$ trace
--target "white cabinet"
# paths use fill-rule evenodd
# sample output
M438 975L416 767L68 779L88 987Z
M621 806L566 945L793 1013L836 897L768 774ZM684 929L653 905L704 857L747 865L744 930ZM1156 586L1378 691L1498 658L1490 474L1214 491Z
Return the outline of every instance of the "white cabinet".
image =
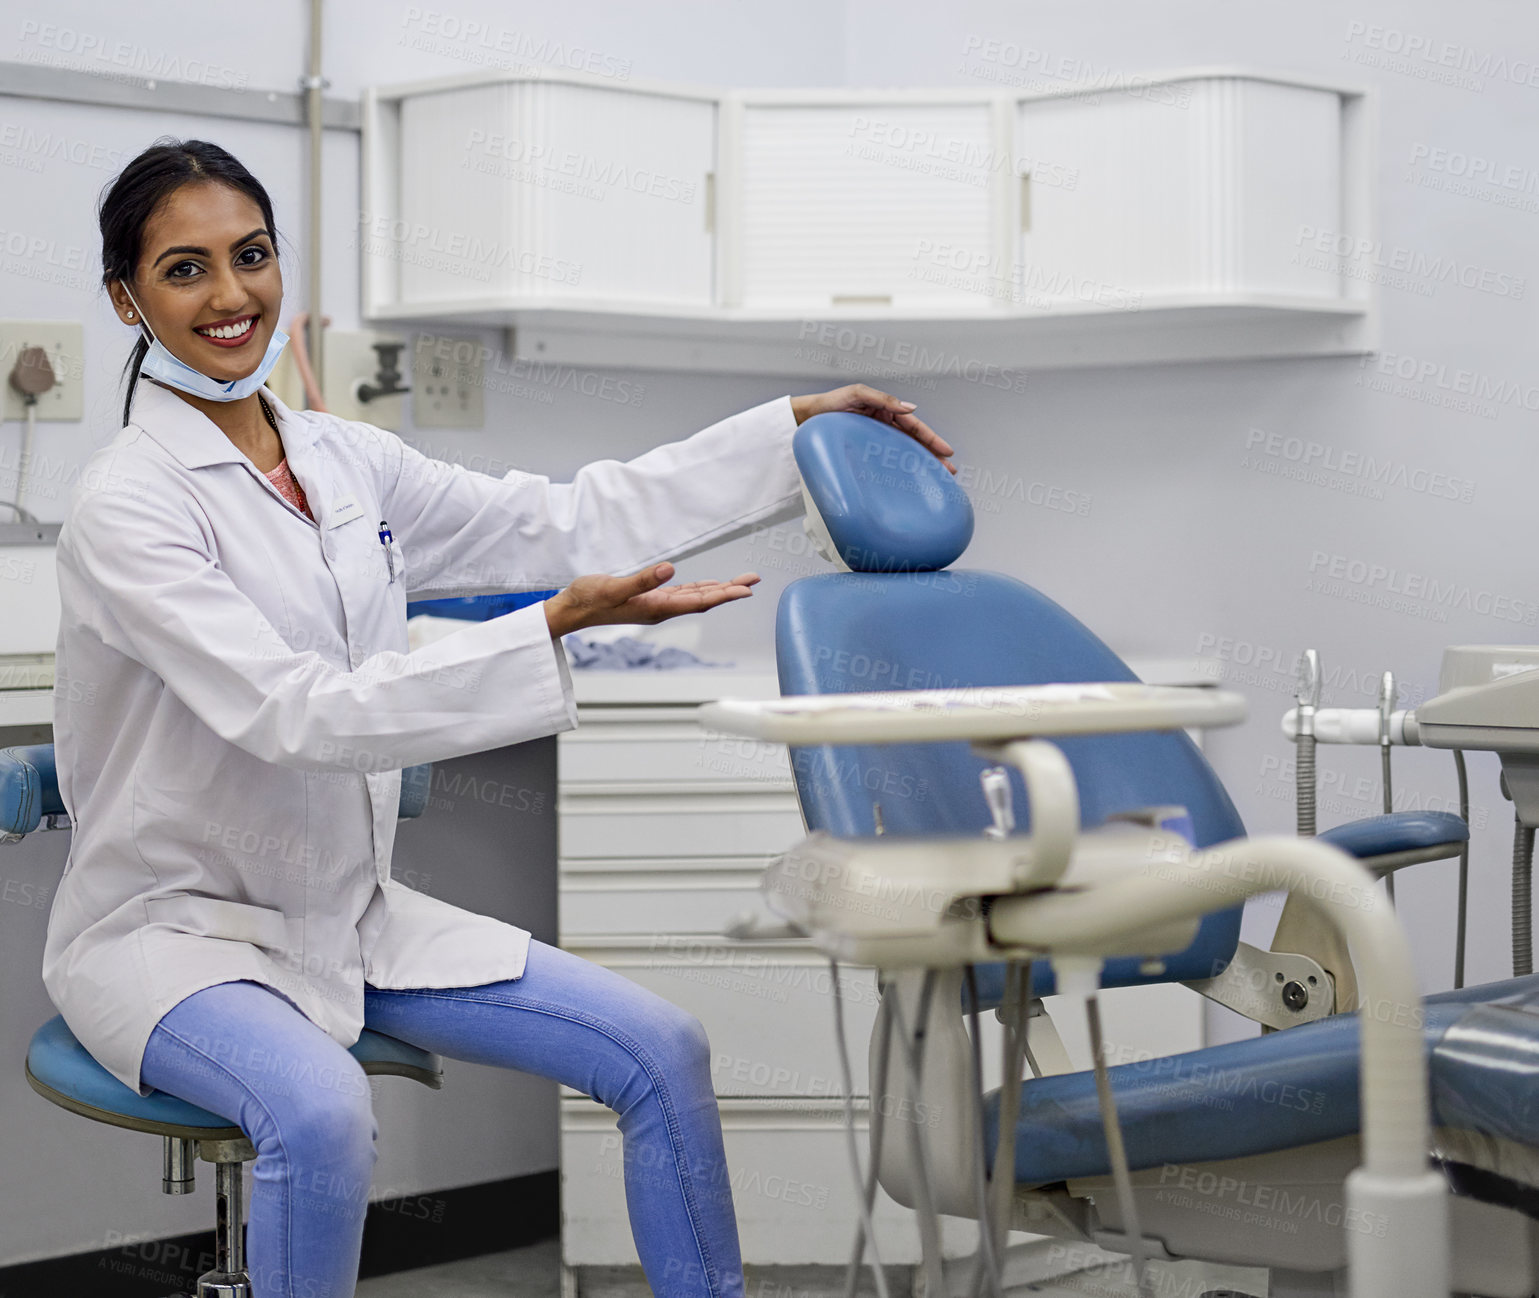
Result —
M713 299L712 200L717 104L713 95L686 92L660 93L556 79L432 83L421 92L390 98L371 96L365 109L380 147L367 149L366 206L360 225L366 315L401 306L447 314L508 302L708 307Z
M730 941L721 935L734 920L750 913L766 925L780 922L761 905L758 883L766 863L804 835L784 746L703 732L694 719L696 705L720 697L774 697L778 691L773 675L717 672L642 674L574 673L581 724L558 738L559 928L562 947L628 977L694 1014L707 1029L743 1255L748 1264L839 1264L845 1260L857 1219L845 1144L840 1070L833 1032L833 976L827 960L808 943L794 940ZM626 1209L620 1138L614 1113L564 1087L561 1100L562 1251L569 1293L582 1282L578 1268L637 1263ZM848 967L838 977L862 1130L867 1102L867 1045L878 1002L873 970ZM917 1240L909 1213L884 1197L876 1215L886 1260L916 1262ZM959 1252L970 1247L973 1227L959 1221L948 1236Z
M821 1284L802 1274L795 1289L763 1281L748 1290L754 1293L816 1294L839 1292L853 1239L854 1221L852 1180L846 1152L842 1103L834 1100L723 1100L719 1104L742 1255L747 1265L810 1264L831 1268ZM627 1229L620 1139L606 1112L588 1101L563 1114L563 1253L565 1265L623 1265L637 1262ZM913 1213L880 1193L872 1213L883 1264L918 1262L918 1248ZM960 1219L944 1218L942 1244L949 1257L968 1256L976 1247L976 1226ZM861 1149L868 1148L866 1100L857 1101L856 1135ZM580 1239L582 1262L572 1263L570 1239ZM567 1294L580 1286L567 1271ZM574 1181L583 1186L580 1196L569 1192Z
M940 307L987 308L991 298L975 277L926 275L925 250L943 246L973 265L989 260L994 251L996 225L993 162L1000 153L995 104L985 96L974 102L925 101L915 94L884 101L869 95L856 102L807 103L805 95L783 100L761 94L745 98L739 109L734 201L738 211L734 263L738 277L726 284L725 302L749 307L812 310L856 306L922 310Z
M1266 294L1326 300L1342 297L1340 274L1301 255L1305 231L1338 230L1342 219L1342 96L1331 90L1237 77L1212 77L1169 86L1024 100L1018 110L1020 212L1017 271L1022 302L1045 309L1068 305L1134 310L1153 300Z
M370 90L365 94L362 247L365 318L510 325L514 361L774 374L970 376L1043 368L1263 356L1364 353L1375 345L1372 288L1329 257L1312 256L1320 238L1372 238L1370 121L1365 92L1242 70L1210 69L1091 89L739 90L499 72Z

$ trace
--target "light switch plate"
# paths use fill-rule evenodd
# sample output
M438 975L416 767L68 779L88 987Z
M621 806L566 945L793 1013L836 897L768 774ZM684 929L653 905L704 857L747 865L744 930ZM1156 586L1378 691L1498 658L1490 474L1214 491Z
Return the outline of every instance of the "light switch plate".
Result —
M0 416L7 420L26 418L26 401L10 384L9 377L24 348L40 346L47 351L56 381L53 387L38 397L34 417L39 421L80 421L83 417L83 326L80 322L0 320L0 392L4 392Z

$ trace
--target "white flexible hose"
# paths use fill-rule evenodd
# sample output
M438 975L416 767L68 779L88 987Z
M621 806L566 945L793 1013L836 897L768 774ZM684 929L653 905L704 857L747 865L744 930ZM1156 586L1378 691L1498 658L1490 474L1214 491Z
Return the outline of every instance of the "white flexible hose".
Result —
M1307 898L1348 941L1363 992L1359 1013L1362 1164L1346 1178L1347 1210L1356 1225L1346 1231L1351 1298L1448 1298L1451 1274L1448 1191L1442 1177L1428 1166L1430 1124L1422 1008L1408 939L1366 869L1343 853L1315 839L1266 837L1236 840L1181 860L1151 858L1147 874L1083 892L997 900L989 917L995 940L1053 951L1092 949L1110 935L1211 912L1261 893L1282 890Z
M1371 875L1349 856L1315 839L1271 836L1241 839L1193 854L1186 861L1152 860L1145 874L1086 891L997 899L990 915L991 936L999 945L1019 945L1047 951L1091 950L1111 934L1208 914L1262 893L1283 890L1305 896L1348 939L1362 988L1361 1031L1362 1130L1365 1167L1390 1177L1419 1175L1425 1170L1429 1135L1428 1091L1422 1034L1422 1008L1409 941Z

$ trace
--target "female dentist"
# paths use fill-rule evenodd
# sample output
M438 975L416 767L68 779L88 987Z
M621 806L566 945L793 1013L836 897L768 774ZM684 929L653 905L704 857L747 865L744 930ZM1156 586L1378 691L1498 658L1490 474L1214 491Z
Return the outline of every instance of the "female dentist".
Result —
M705 1033L693 1017L621 976L390 879L401 767L517 743L574 727L577 717L560 635L600 623L653 623L749 596L756 575L670 587L671 562L799 510L791 433L810 414L847 408L888 420L945 461L953 450L897 399L862 385L765 403L630 461L590 464L568 485L517 471L500 480L426 458L390 432L327 414L290 411L262 386L286 340L276 323L283 294L271 202L261 184L230 154L209 142L164 140L132 160L102 198L103 282L121 319L139 332L122 429L86 466L57 548L61 601L55 731L61 787L75 836L49 922L43 976L51 999L88 1051L127 1086L166 1091L236 1121L257 1148L247 1247L256 1298L344 1298L354 1292L377 1130L365 1075L347 1050L365 1023L429 1051L559 1079L618 1112L631 1228L653 1292L679 1298L741 1295L741 1263ZM406 599L565 586L556 597L407 653Z

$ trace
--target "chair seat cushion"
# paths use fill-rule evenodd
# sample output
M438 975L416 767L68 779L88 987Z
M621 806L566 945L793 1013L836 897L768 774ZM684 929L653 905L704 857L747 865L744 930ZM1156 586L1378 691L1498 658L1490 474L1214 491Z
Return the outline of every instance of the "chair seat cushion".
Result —
M1109 1072L1131 1169L1249 1156L1355 1134L1359 1129L1359 1031L1357 1014L1343 1014L1281 1031L1188 1053L1113 1067ZM1459 1128L1526 1146L1539 1146L1539 974L1426 997L1424 1033L1428 1049L1434 1126ZM1017 1181L1029 1185L1108 1174L1109 1166L1092 1071L1030 1079L1024 1083L1016 1139ZM996 1144L999 1092L986 1099L989 1158Z
M236 1126L228 1119L158 1090L142 1097L110 1074L83 1048L60 1015L45 1022L32 1037L27 1057L27 1072L48 1098L58 1097L90 1108L100 1120L145 1130L160 1127L227 1131ZM349 1051L369 1073L437 1074L441 1069L436 1055L367 1028Z
M1378 856L1445 846L1458 847L1469 841L1469 832L1467 823L1455 813L1432 811L1391 813L1352 821L1320 833L1318 838L1361 860Z

